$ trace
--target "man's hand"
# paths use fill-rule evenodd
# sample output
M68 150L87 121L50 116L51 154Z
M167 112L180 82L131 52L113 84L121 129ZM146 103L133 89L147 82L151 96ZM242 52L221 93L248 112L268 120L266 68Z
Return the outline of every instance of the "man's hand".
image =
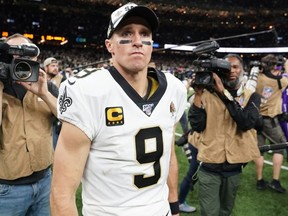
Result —
M41 69L39 69L39 74L38 81L36 82L16 82L21 85L29 91L41 98L49 107L53 114L57 117L57 97L54 96L49 92L48 87L47 74Z
M190 79L190 84L193 89L194 89L195 95L195 96L198 95L196 96L201 96L205 87L204 85L199 85L195 83L195 74L196 76L195 72L192 76L191 81Z
M194 92L194 96L195 94L193 104L197 107L200 107L198 108L202 107L201 97L204 89L206 87L203 85L199 85L195 84L195 74L193 74L191 81L191 85L194 90L195 93Z
M39 74L38 81L36 82L16 82L21 85L29 91L30 91L35 94L41 98L43 98L48 92L49 94L47 80L47 75L44 70L40 69L39 70Z
M217 74L215 73L213 73L214 85L214 87L215 91L216 91L221 94L223 95L224 93L224 89L225 89L223 84L221 80Z

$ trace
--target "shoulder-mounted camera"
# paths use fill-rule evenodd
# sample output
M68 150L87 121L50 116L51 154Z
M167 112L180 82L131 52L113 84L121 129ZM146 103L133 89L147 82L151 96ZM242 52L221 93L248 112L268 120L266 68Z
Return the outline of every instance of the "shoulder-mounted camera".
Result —
M25 45L10 45L4 42L0 42L0 79L2 82L6 82L10 80L25 82L35 82L38 80L39 70L40 64L36 61L29 59L32 57L38 56L39 52L40 52L37 46L33 44Z
M231 69L231 65L229 61L222 59L217 58L214 54L217 49L219 48L219 44L215 41L211 41L213 42L204 43L199 45L192 50L193 53L199 57L197 59L193 61L193 65L195 66L195 80L194 84L198 85L202 85L206 86L213 85L214 82L213 77L213 72L217 74L220 78L222 78L229 75Z

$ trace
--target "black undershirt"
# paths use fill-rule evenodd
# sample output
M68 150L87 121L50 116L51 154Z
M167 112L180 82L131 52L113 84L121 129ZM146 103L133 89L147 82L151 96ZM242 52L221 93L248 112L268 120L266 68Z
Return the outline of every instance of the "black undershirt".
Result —
M142 96L143 100L147 101L149 97L151 91L152 85L152 80L150 78L146 78L148 79L148 86L146 94L143 98Z

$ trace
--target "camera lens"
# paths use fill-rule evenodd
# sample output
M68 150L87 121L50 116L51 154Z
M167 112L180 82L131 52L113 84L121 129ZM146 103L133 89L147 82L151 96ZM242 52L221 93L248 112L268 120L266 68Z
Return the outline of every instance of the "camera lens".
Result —
M29 79L30 76L31 78L32 72L32 71L31 67L27 62L21 61L19 62L15 65L14 72L15 77L19 80L25 80Z

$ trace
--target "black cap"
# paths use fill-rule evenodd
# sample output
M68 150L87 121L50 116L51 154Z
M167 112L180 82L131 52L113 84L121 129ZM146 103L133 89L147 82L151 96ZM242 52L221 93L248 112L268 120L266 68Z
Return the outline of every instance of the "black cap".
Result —
M107 38L110 38L115 30L116 30L117 26L127 18L133 16L141 17L145 19L147 21L151 28L152 32L156 31L159 25L159 21L158 18L154 12L149 8L145 6L139 6L136 4L131 2L126 4L114 11L111 15L111 17L107 33Z

